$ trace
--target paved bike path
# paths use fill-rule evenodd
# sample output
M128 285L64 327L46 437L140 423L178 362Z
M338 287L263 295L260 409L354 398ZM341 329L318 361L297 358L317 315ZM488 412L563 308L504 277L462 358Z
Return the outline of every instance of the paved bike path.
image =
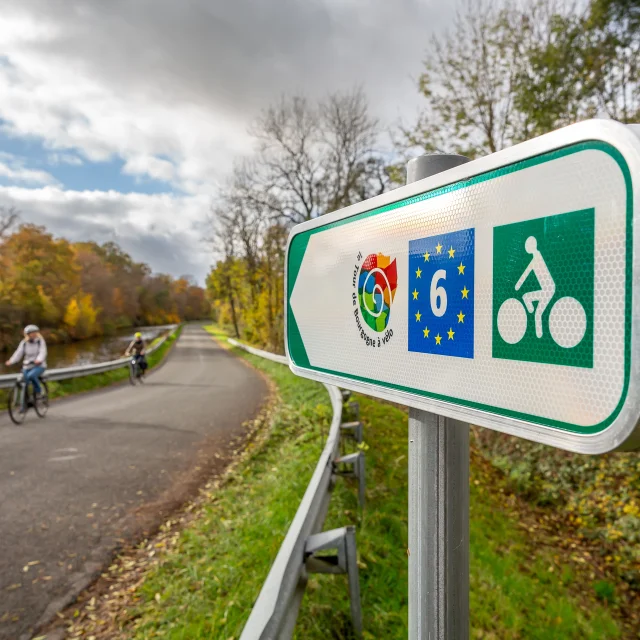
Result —
M182 485L218 451L226 451L232 439L242 434L242 423L256 414L267 393L265 381L245 364L217 346L201 327L186 326L165 364L149 376L145 386L114 388L52 403L46 420L39 420L32 410L21 427L12 426L5 412L0 418L0 639L30 638L30 630L90 578L110 556L118 541L147 526Z

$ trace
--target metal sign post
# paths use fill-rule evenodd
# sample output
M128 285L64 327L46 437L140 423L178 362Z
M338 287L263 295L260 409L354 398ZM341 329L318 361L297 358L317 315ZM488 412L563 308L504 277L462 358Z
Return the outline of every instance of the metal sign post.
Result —
M409 422L409 633L410 640L467 640L469 636L469 428L467 424L418 409L410 409ZM407 166L407 183L425 178L468 161L464 156L431 154L412 159Z

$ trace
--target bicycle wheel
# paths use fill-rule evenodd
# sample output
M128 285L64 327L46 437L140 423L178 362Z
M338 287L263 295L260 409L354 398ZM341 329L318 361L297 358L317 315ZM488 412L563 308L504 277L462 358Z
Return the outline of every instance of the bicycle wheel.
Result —
M130 384L135 386L136 382L136 368L134 364L130 363L129 366L129 376Z
M26 407L24 412L21 412L22 398L22 391L23 387L20 382L16 382L12 390L10 391L8 401L8 410L10 418L14 424L19 425L23 423L26 415Z
M585 335L587 327L587 317L583 306L577 299L569 296L561 298L554 303L549 314L549 331L553 340L561 347L567 349L575 347L581 342Z
M503 302L499 309L497 319L497 325L500 336L507 344L517 344L524 336L526 332L528 319L526 310L523 304L517 298L509 298Z
M40 397L34 397L34 406L36 413L40 418L44 418L46 416L49 406L48 386L42 379L40 382L42 392Z

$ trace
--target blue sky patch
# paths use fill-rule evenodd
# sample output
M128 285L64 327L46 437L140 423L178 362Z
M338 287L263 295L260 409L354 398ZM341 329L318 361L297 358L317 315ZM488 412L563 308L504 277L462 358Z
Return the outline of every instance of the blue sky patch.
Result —
M132 193L153 194L168 193L182 196L182 191L165 181L154 179L144 175L129 175L122 172L125 162L119 156L108 161L92 162L70 149L58 150L45 147L40 139L35 137L14 137L0 131L0 151L14 156L25 168L46 171L67 190L93 190L104 191L113 190L123 193ZM0 185L12 185L35 188L42 185L23 182L0 176ZM4 123L0 119L0 128ZM162 158L171 161L169 157Z

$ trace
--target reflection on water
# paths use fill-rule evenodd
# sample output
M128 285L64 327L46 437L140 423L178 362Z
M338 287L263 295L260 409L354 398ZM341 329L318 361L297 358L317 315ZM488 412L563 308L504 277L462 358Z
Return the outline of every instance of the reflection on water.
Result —
M113 336L94 338L68 344L48 345L48 352L47 363L49 368L59 368L69 366L102 362L112 360L123 355L129 343L133 338L136 331L141 332L144 340L148 342L168 332L172 325L133 328L121 331ZM18 371L18 367L7 368L4 362L10 354L0 359L0 374Z

